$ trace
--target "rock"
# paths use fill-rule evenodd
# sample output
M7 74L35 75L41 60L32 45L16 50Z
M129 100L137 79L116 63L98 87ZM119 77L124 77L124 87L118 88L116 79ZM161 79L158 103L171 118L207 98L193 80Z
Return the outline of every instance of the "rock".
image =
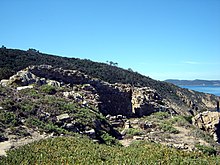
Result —
M139 119L133 119L135 120L131 121L132 126L133 125L137 125L139 123Z
M0 81L0 85L4 86L8 86L7 85L9 81L10 80L3 79Z
M48 80L45 82L49 85L56 87L61 87L61 83L57 81L53 80Z
M85 131L85 134L94 139L95 137L96 139L96 133L94 129L89 129L91 130Z
M117 117L115 118L119 119L123 119L123 115L117 115Z
M17 74L10 77L8 83L10 85L15 84L19 85L26 86L30 84L32 84L36 82L36 79L37 77L29 71L28 67L27 69L22 70L18 72L17 73Z
M111 116L111 115L108 114L106 117L106 119L108 119L109 120Z
M146 130L150 128L155 128L155 125L150 122L141 122L140 124L139 122L139 127L142 129Z
M93 92L94 90L95 92L95 88L93 88L90 84L84 84L82 88L84 90Z
M76 127L75 127L74 123L65 123L63 127L68 130L74 132L79 132L79 129Z
M133 89L131 103L132 101L132 111L134 115L140 117L144 115L148 115L154 112L156 112L160 110L165 108L164 104L163 106L162 98L157 94L156 90L152 89L153 88L146 87L138 88L136 87Z
M120 118L124 116L128 117L137 116L141 116L149 114L158 111L163 107L159 104L162 102L162 98L157 93L154 89L147 87L132 87L131 85L118 83L112 84L89 76L79 71L75 70L65 70L61 68L56 68L49 65L39 65L37 66L31 66L24 69L20 71L15 75L11 77L7 80L2 81L2 84L10 84L8 85L16 84L22 86L26 86L32 84L36 84L41 85L46 84L54 86L59 87L63 84L70 84L70 87L74 85L74 90L69 92L64 92L63 95L68 98L72 99L76 102L84 104L92 107L99 108L100 112L105 115L109 114L113 116Z
M34 86L31 85L27 86L17 87L18 92L19 90L28 89L32 89L33 87Z
M64 114L62 114L58 116L56 116L58 122L59 121L64 121L70 119L70 116L66 113Z
M192 124L203 130L207 132L211 135L215 137L212 137L217 141L219 141L220 129L219 130L220 124L219 125L220 117L220 113L218 112L204 111L206 112L200 113L194 117L192 119Z
M184 150L182 149L188 149L188 147L185 143L179 144L175 144L175 142L172 146L178 149Z
M144 140L144 137L142 136L133 136L133 139L136 140Z
M129 120L127 120L124 125L124 129L126 129L131 128L131 124Z
M114 127L121 127L125 124L124 123L123 121L113 121L115 122L111 122L111 125Z

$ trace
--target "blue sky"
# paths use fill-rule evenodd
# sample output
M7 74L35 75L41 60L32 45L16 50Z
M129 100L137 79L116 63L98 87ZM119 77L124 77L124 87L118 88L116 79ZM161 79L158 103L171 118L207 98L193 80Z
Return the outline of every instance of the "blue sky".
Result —
M0 13L1 17L0 30L0 44L10 48L26 49L34 48L42 52L70 57L74 57L101 62L111 61L116 62L123 68L132 68L133 70L158 80L163 80L171 78L184 79L220 79L220 0L62 0L2 0Z

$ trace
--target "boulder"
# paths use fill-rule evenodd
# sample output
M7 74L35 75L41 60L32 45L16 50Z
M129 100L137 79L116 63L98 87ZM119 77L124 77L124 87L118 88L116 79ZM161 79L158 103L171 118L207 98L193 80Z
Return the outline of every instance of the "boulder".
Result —
M129 120L127 120L124 125L124 129L126 129L131 128L131 124Z
M207 132L211 135L213 136L214 140L219 141L220 130L219 126L220 128L219 120L220 122L220 113L218 112L206 111L202 113L200 113L194 117L193 116L192 121L193 125L194 125L203 130Z
M27 86L17 87L18 92L19 90L28 89L32 89L34 87L30 85L31 86Z
M96 139L96 133L94 129L89 129L91 130L85 131L85 134L89 136L89 137L94 139L95 137Z
M144 87L140 88L136 87L133 89L131 103L132 101L132 111L134 115L140 117L144 115L148 115L154 112L156 112L162 110L166 110L164 105L163 104L162 99L156 91L156 90L153 89L149 87Z
M9 81L10 80L3 79L0 81L0 85L4 86L8 86L7 85Z
M71 118L70 117L67 113L64 114L62 114L58 116L56 116L58 122L59 121L65 121Z
M47 80L47 82L46 80L47 84L55 87L61 87L61 83L57 81L53 80Z

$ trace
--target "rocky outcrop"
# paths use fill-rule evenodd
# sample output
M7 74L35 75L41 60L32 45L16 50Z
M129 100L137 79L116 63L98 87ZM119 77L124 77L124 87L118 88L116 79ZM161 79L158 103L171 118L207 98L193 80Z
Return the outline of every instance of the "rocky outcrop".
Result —
M207 111L206 112L200 113L194 117L193 116L192 121L193 125L194 125L203 130L207 132L211 135L213 136L214 140L219 142L220 134L220 114L219 112L215 112Z
M220 99L220 97L212 95L213 94L207 94L190 90L185 89L181 88L176 88L176 96L177 96L183 101L179 103L181 104L181 106L177 105L171 103L172 108L176 109L181 113L181 110L184 116L184 111L182 111L181 108L182 108L185 106L184 110L185 109L189 111L185 111L185 116L186 115L192 115L194 116L201 112L205 110L213 110L216 108L216 104ZM188 114L186 113L189 112Z
M65 70L61 68L55 68L49 65L41 65L37 66L31 66L24 69L20 71L15 75L11 77L7 80L0 82L5 85L11 85L16 84L16 86L26 86L33 84L41 85L46 84L51 85L57 87L66 87L70 90L62 92L66 98L72 99L84 106L89 106L99 110L102 114L107 115L109 114L113 116L117 115L121 115L129 117L134 116L139 116L148 115L154 112L161 111L165 111L169 108L158 93L157 94L156 90L149 87L133 87L129 84L119 84L121 83L112 84L89 76L79 71L75 70ZM19 87L19 89L24 89L21 87Z
M67 91L63 92L64 97L68 98L75 101L76 102L84 106L93 108L94 109L98 109L100 101L99 96L95 88L94 88L89 84L84 84L82 85L75 85L72 89L71 91Z
M150 114L154 112L161 111L165 111L169 108L167 106L166 108L164 101L163 103L162 99L156 91L157 90L152 89L148 87L144 87L140 88L134 87L133 89L131 103L132 101L132 112L137 116L149 115Z

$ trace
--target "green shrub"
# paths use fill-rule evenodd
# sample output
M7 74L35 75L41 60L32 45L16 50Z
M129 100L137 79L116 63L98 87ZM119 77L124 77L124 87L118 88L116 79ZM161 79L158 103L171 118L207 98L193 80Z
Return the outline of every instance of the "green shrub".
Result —
M137 128L128 128L126 131L126 135L129 135L134 136L143 134L141 130Z
M192 123L192 117L194 116L183 116L187 122L188 121L191 125Z
M18 122L15 114L11 112L6 112L2 111L4 112L0 112L0 122L6 125L11 126L16 126Z
M43 85L40 87L40 91L41 91L47 94L52 95L56 93L56 88L54 86L48 85Z
M151 165L155 164L166 164L164 165L172 164L174 165L178 164L182 165L189 164L195 164L204 165L211 164L216 165L220 163L220 157L218 156L204 154L197 152L186 152L158 144L141 141L133 144L128 147L112 146L101 145L93 142L87 138L71 137L59 137L55 138L51 138L38 141L7 152L7 157L0 158L0 164L8 165L17 164L59 164L104 164L108 165L117 164L147 164Z
M0 106L4 107L3 108L3 109L11 111L14 111L18 109L18 106L15 101L11 98L5 98L2 102L1 100Z
M153 114L153 117L158 118L156 119L162 120L170 117L171 115L167 112L157 112Z
M118 140L113 137L106 132L102 131L101 134L103 135L100 136L103 141L106 145L111 145L109 146L115 145L119 145L119 144Z
M212 155L216 155L217 151L213 148L215 147L200 145L198 144L194 146L197 148L197 149L205 154Z
M202 139L207 142L213 144L211 143L215 143L216 142L212 139L214 138L212 137L207 133L202 130L198 129L199 128L195 128L193 129L189 132L189 136L192 136L196 138Z
M163 123L162 122L159 126L159 128L166 132L177 134L179 133L179 130L178 130L171 125Z
M169 119L168 122L170 122L173 126L173 124L184 127L190 126L190 124L188 120L190 120L190 118L188 117L186 117L179 115L175 116L174 117Z

